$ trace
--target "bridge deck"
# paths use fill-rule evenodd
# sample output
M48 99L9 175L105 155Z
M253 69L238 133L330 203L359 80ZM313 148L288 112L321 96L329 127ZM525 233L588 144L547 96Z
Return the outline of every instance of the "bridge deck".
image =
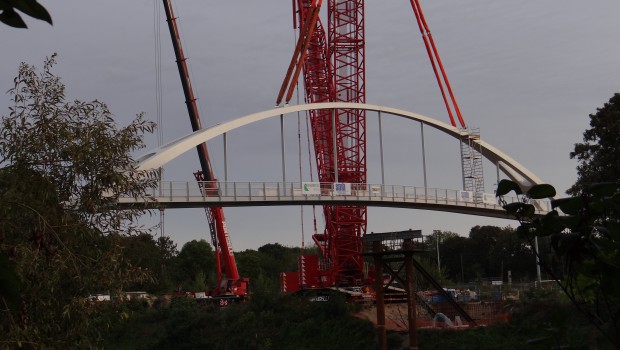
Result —
M161 208L188 208L218 206L223 207L246 206L320 205L330 204L339 205L353 205L406 208L441 211L498 218L511 218L496 201L493 194L475 194L458 190L416 187L412 186L372 184L342 184L338 190L332 183L232 182L208 182L204 183L190 182L162 182L159 187L151 189L146 198L121 197L117 199L120 207L139 206L147 206ZM538 215L545 215L549 210L549 201L533 201ZM516 198L504 198L508 201L516 201ZM303 186L310 184L310 188ZM201 192L201 187L206 189Z

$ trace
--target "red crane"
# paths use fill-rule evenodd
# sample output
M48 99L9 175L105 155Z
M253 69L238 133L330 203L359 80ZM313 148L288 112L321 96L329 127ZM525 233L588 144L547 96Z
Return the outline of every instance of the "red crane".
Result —
M248 293L249 278L240 278L238 271L222 207L210 207L205 210L208 220L211 237L215 252L218 287L212 292L213 296L222 296L231 295L243 299ZM191 124L193 132L201 129L201 123L190 79L185 57L182 48L178 29L170 0L163 0L164 7L175 54L177 64L181 80ZM203 143L197 146L198 157L202 169L194 174L205 195L217 195L217 181L213 174L206 143ZM224 274L227 279L222 279Z
M303 66L305 98L307 103L335 101L365 103L365 83L363 0L345 1L329 1L329 23L327 36L318 15L322 0L294 0L293 5L300 36L277 101L279 105L288 85L287 104L290 100L294 87ZM323 207L326 226L324 233L316 233L313 238L327 262L327 267L318 269L318 259L309 259L301 264L300 288L337 285L346 286L360 286L363 282L362 236L366 233L366 207L356 206L338 206L328 205ZM365 154L366 142L365 131L366 125L365 110L336 109L332 110L311 111L309 115L311 123L319 182L324 183L339 183L366 184L366 167Z
M293 0L294 25L300 33L293 57L275 104L280 105L287 91L285 103L289 102L301 71L303 76L306 103L329 102L343 102L366 103L365 67L364 0L328 0L328 29L326 33L318 14L323 0ZM338 286L356 286L365 285L362 251L362 236L366 233L367 219L366 207L325 205L323 209L326 225L325 232L312 235L326 263L320 263L318 257L300 257L299 273L284 273L281 280L283 291L294 291L305 288L316 288ZM324 184L349 183L366 191L366 111L353 109L309 111L319 181ZM415 15L452 124L456 125L450 105L451 101L461 126L465 125L445 71L418 0L410 0Z

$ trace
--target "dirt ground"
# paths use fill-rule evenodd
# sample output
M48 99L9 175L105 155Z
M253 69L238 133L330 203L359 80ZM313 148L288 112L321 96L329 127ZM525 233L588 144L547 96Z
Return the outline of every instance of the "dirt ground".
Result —
M475 319L478 326L508 321L508 315L504 309L504 302L474 302L470 303L460 304L464 311L474 319ZM386 329L393 331L408 331L408 322L407 305L404 303L385 304L385 315ZM457 316L455 310L452 305L446 303L432 304L435 311L442 314L449 319L453 323L449 327L464 328L469 326L465 323L461 323L461 318ZM416 321L417 328L423 328L436 327L442 328L448 325L439 322L436 326L433 322L432 317L428 315L424 309L418 307ZM354 314L355 317L371 321L375 325L377 324L376 305L369 305L363 307L360 311Z

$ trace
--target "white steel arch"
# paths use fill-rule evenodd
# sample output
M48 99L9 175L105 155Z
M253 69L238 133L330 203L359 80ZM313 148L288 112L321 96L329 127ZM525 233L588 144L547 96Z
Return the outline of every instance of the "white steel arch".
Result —
M335 102L321 103L295 105L275 108L241 117L234 120L192 133L157 148L138 158L138 165L137 170L149 170L158 168L187 151L191 150L201 143L206 142L229 131L273 117L292 115L297 112L303 111L325 109L359 109L379 112L417 121L443 132L459 140L463 137L468 135L467 131L462 130L440 121L416 113L389 107L367 104ZM510 179L519 183L526 188L536 184L544 183L541 179L522 165L495 147L479 139L473 141L480 145L481 153L484 157L501 168Z

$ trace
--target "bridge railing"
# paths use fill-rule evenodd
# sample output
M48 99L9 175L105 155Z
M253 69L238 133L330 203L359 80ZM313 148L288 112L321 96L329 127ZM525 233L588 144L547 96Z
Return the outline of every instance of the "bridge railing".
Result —
M310 200L314 199L323 200L351 200L405 202L469 206L500 207L496 202L494 194L488 193L474 193L460 190L418 187L398 185L336 183L288 182L192 182L162 181L157 187L150 189L148 195L159 201L229 201L245 201ZM533 201L538 213L544 213L550 210L549 201ZM503 197L509 203L519 200L515 197Z

